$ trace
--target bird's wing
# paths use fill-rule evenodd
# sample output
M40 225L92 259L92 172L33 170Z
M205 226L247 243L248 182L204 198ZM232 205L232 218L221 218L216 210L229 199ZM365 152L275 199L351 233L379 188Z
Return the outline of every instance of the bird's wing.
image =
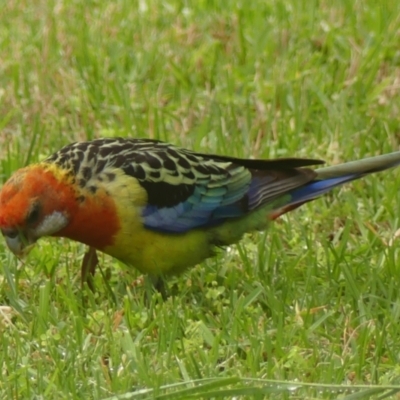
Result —
M160 142L150 142L146 140L141 145L135 140L135 148L129 155L125 154L125 162L120 167L129 175L135 177L148 194L148 203L142 214L144 224L146 228L166 233L182 233L195 228L215 226L231 218L237 218L273 200L313 179L316 174L311 170L297 168L321 162L313 160L288 159L284 160L246 160L196 153Z
M257 208L275 200L289 191L299 187L312 180L316 175L314 171L303 167L323 162L316 160L294 159L262 160L240 159L229 157L197 153L155 140L113 138L101 139L68 145L48 160L62 164L67 163L77 176L86 175L88 170L98 173L108 167L121 169L128 175L134 177L147 192L148 202L142 213L143 222L147 229L171 233L182 233L195 228L215 226L231 218L240 217Z

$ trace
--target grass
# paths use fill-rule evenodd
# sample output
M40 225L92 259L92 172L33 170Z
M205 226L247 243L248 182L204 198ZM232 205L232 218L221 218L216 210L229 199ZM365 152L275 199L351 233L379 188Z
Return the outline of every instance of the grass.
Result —
M399 171L389 171L352 184L279 219L267 233L249 235L239 244L168 282L173 295L164 303L156 296L145 306L140 276L107 257L102 257L102 273L96 276L96 293L80 289L79 265L85 248L65 240L43 240L26 260L16 260L1 241L0 334L1 398L54 399L240 398L395 398L399 388L400 283L399 242L396 235L400 212ZM251 157L299 156L323 159L332 164L399 149L400 5L395 2L287 0L217 1L150 0L130 1L23 0L3 3L0 18L0 172L3 182L18 168L45 157L71 141L110 136L158 138L200 151Z

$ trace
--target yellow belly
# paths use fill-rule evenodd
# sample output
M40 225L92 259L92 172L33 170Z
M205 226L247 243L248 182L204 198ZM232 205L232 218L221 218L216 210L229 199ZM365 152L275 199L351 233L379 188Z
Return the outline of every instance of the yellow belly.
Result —
M118 234L114 245L104 249L105 252L117 258L126 264L134 267L145 273L153 275L170 274L178 273L191 266L198 264L206 258L212 256L212 247L209 242L207 232L197 230L182 234L165 234L150 231L142 227L136 227L133 231Z

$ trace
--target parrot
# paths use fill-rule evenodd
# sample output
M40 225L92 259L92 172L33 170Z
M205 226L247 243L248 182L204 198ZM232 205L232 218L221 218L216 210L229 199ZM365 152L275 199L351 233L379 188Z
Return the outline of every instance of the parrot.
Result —
M105 253L149 276L162 291L162 278L169 274L177 274L215 255L216 249L236 243L248 232L265 230L271 222L280 216L323 195L334 188L372 173L400 165L400 151L328 167L310 168L323 164L322 160L295 158L261 159L244 159L221 155L197 153L159 140L117 137L70 143L40 162L29 165L14 172L0 190L0 229L9 249L17 256L25 255L41 237L63 237L86 244L90 248L83 258L81 269L82 280L86 280L94 274L98 260L96 250Z

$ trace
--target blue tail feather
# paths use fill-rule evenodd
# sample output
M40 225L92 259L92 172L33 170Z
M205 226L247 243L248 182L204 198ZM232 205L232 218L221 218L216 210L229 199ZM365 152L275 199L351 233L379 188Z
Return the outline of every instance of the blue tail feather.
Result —
M353 180L358 178L360 174L353 174L347 175L341 177L331 178L323 180L319 180L313 181L298 189L294 190L291 194L291 199L289 204L303 203L314 199L321 196L329 191L335 187L339 186L345 183Z

